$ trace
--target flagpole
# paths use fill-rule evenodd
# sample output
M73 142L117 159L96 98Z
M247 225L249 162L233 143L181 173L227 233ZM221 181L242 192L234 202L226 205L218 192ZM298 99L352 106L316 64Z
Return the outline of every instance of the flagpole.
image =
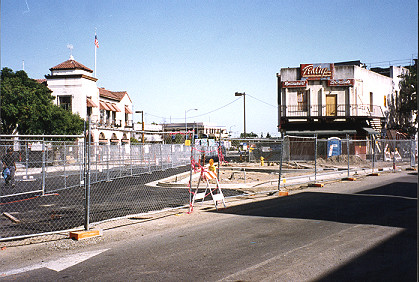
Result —
M95 50L95 68L94 66L95 77L97 77L96 66L96 55L97 51L96 48L97 50L96 46L94 46Z
M97 77L96 64L97 52L97 48L96 44L94 44L95 54L94 70L94 71L96 79ZM96 31L95 33L95 41L96 39Z
M96 29L95 32L95 38L94 42L95 54L95 59L94 74L97 79L96 63L97 59L96 61L97 55L97 50L95 49L99 48L99 43L97 39Z

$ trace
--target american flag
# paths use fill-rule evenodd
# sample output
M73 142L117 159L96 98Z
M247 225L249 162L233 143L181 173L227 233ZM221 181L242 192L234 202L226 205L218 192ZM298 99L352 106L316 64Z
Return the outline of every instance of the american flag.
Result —
M94 43L97 49L98 47L99 49L99 44L96 33L95 36L95 38Z

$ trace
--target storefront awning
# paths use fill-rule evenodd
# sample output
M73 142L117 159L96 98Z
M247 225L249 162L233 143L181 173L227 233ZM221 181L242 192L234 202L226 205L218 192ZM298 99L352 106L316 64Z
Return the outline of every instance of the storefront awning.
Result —
M110 107L109 108L108 103L100 101L99 104L100 102L100 108L101 110L105 110L112 111Z
M87 98L86 104L87 102L87 107L98 107L93 101L91 98Z
M113 107L115 108L116 112L121 112L121 111L117 106L116 104L112 104Z
M133 113L130 108L126 105L125 106L125 113L129 114L133 114Z
M106 110L116 112L121 112L121 111L116 105L116 104L100 101L99 100L100 105L100 109L102 110Z
M112 110L111 111L117 112L121 112L117 106L116 105L116 104L107 103L108 107Z

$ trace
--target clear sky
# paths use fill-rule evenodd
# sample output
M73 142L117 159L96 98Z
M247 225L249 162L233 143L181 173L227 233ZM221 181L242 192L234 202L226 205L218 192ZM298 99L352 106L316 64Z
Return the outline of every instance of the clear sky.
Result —
M213 122L227 127L236 136L243 131L243 98L233 96L235 92L246 92L246 131L277 136L277 84L276 75L283 67L298 67L300 63L327 63L351 60L360 60L364 63L370 63L417 58L418 48L418 0L388 1L344 1L313 1L283 0L268 1L224 0L96 0L1 0L1 67L8 67L16 71L22 69L22 60L26 71L31 78L44 78L50 68L68 59L70 54L69 44L73 45L72 53L75 60L94 70L94 35L96 30L100 46L97 50L97 85L112 91L127 91L134 104L134 110L144 110L146 123L184 122L185 111L195 108L199 110L187 112L188 122ZM140 116L135 116L135 121L140 120Z

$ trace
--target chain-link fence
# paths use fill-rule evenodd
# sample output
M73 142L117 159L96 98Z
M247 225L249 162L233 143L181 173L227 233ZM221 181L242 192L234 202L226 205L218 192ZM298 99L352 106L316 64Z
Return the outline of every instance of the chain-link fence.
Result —
M187 146L183 144L144 144L122 145L103 145L86 142L81 138L76 141L55 141L44 138L30 139L17 138L9 140L0 139L0 153L3 161L7 162L6 178L2 176L0 183L0 241L35 234L45 234L58 231L75 229L105 220L169 208L189 205L190 192L187 183L180 187L173 186L163 187L159 185L161 180L175 175L180 181L180 174L185 172L184 179L189 175L191 159L199 160L204 151L209 158L217 155L216 147L202 146Z
M188 183L192 180L192 163L208 164L210 159L226 161L218 164L218 173L227 172L224 179L219 175L220 184L226 197L248 192L255 187L263 187L263 183L270 183L265 190L274 189L283 189L291 185L339 178L351 175L382 170L395 170L400 167L417 166L417 143L412 140L355 140L334 138L326 140L314 138L287 137L283 139L266 139L224 140L221 147L204 140L192 142L190 146L176 143L170 144L160 144L103 145L94 143L84 142L84 138L70 140L63 138L59 141L42 138L30 138L0 139L0 153L2 161L6 160L9 171L0 179L0 241L37 234L46 234L59 231L86 228L98 222L170 208L186 206L191 203L191 190ZM8 163L17 163L15 167Z
M267 168L275 167L277 178L278 189L292 185L352 177L359 175L365 175L387 170L394 171L402 167L413 167L417 165L417 140L391 140L371 138L367 140L355 140L347 138L342 139L338 138L320 139L316 137L306 137L286 136L282 139L230 139L230 145L226 152L225 156L238 171L243 169L244 165L248 171L257 171L271 173Z
M75 227L83 223L83 202L84 194L81 184L83 180L84 162L84 155L83 142L73 141L53 141L42 138L17 138L10 140L0 140L0 153L3 165L2 176L0 183L0 209L1 213L0 226L0 239L15 237L32 234L43 233Z

